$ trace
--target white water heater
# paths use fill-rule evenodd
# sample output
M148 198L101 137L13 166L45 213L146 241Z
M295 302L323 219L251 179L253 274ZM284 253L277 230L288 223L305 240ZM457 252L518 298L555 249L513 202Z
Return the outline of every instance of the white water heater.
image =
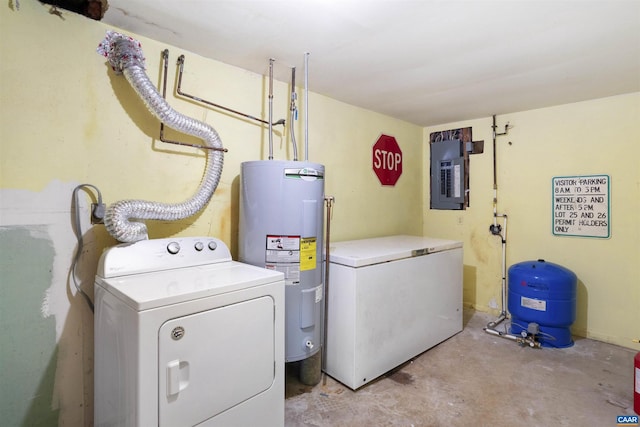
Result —
M285 362L293 362L309 358L321 350L324 289L322 272L324 180L324 165L305 161L262 160L241 163L239 222L239 261L282 272L285 276Z

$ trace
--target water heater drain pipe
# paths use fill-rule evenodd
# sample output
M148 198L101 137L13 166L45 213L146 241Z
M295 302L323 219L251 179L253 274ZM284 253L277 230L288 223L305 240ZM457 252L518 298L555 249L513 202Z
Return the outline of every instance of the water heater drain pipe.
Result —
M138 200L125 200L114 203L106 208L104 220L105 226L110 235L120 242L134 242L148 238L147 227L141 220L157 220L174 221L188 217L198 212L208 203L219 183L222 171L223 162L222 143L214 128L205 123L183 115L174 110L165 100L145 73L144 58L140 43L128 36L109 30L105 39L98 45L97 52L105 56L116 74L123 74L132 87L152 114L168 126L178 131L200 138L212 150L207 150L205 173L195 194L189 199L181 203L171 204Z

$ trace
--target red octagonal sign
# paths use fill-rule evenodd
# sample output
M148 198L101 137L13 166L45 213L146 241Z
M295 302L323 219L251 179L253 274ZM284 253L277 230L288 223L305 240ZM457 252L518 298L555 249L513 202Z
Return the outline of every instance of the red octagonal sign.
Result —
M402 173L402 152L394 137L382 134L373 146L372 161L373 169L379 180L382 185L394 186Z

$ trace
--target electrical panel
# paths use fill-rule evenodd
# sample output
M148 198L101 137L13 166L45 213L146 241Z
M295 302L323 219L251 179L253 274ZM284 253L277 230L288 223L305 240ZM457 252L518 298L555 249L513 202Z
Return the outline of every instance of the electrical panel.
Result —
M464 153L462 140L457 139L452 140L436 141L431 143L431 202L430 209L460 210L465 209L465 195L468 190L466 184L467 180L465 178L466 174Z

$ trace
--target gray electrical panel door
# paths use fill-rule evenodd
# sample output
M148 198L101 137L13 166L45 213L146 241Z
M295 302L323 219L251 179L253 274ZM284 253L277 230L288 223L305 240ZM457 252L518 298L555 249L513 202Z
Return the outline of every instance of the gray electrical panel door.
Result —
M454 140L431 142L431 202L430 206L432 209L459 210L464 209L465 194L465 165L461 140Z

